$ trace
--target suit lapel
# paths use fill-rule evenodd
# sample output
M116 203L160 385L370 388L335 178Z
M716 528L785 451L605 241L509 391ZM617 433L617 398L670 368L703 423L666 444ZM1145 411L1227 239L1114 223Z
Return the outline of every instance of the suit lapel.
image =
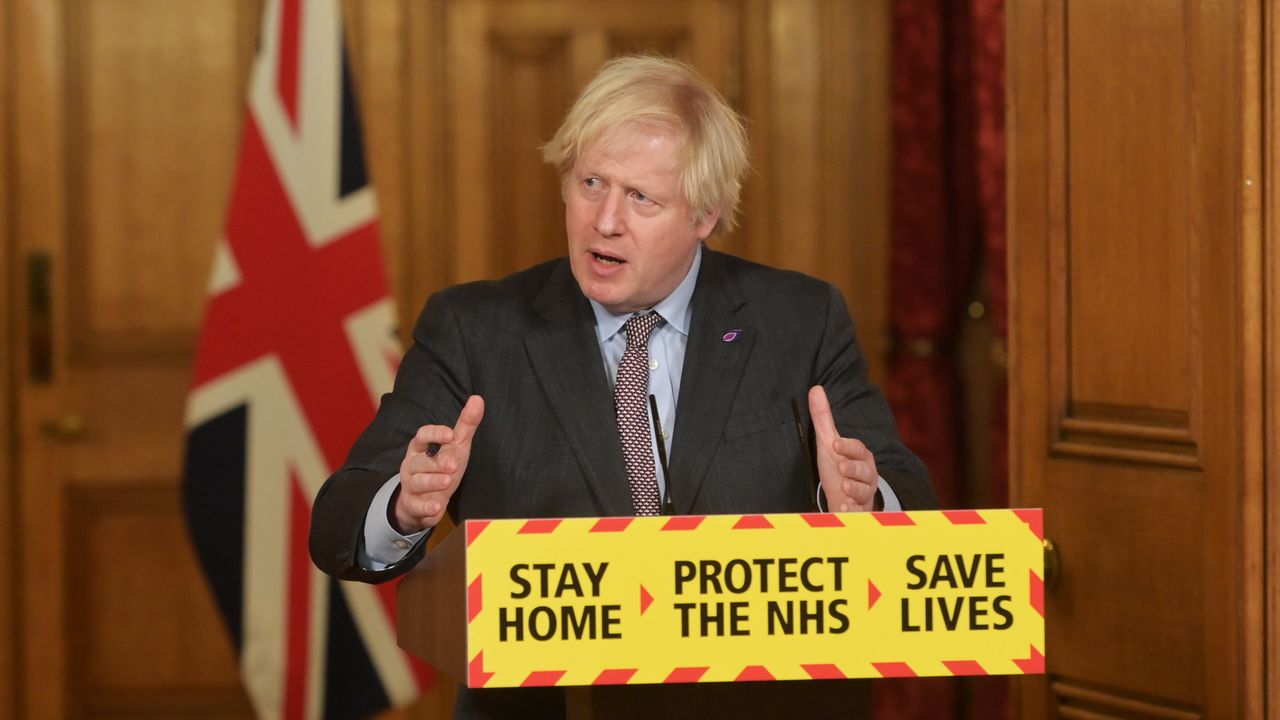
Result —
M613 414L612 401L595 332L592 313L571 275L566 261L558 267L533 305L544 321L534 326L526 338L526 348L532 365L563 428L591 489L607 516L633 515L631 498Z
M755 336L754 328L749 326L744 308L746 302L723 277L719 254L705 248L699 280L692 300L693 313L676 413L677 425L671 456L672 495L678 512L688 514L705 478L711 460L722 437ZM726 341L727 333L736 332L737 336Z

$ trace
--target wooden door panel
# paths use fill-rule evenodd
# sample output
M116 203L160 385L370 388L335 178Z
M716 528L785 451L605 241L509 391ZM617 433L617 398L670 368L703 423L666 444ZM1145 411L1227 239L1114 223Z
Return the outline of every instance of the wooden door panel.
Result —
M495 31L490 35L491 96L488 100L491 120L491 150L485 176L492 179L475 193L494 201L490 238L469 237L470 241L491 244L494 269L499 277L564 253L564 219L559 177L555 169L540 162L539 147L552 137L577 89L571 85L570 58L572 39L566 34L512 31ZM469 203L472 193L460 191L459 200ZM467 162L464 151L459 161Z
M1114 3L1101 0L1047 0L1010 6L1010 169L1013 495L1015 503L1046 507L1046 532L1061 552L1061 583L1047 595L1048 683L1022 693L1022 708L1027 717L1073 717L1092 712L1138 717L1246 717L1260 705L1258 648L1251 638L1260 635L1261 574L1250 558L1261 554L1261 473L1252 448L1261 440L1261 411L1245 397L1260 384L1257 264L1259 216L1251 177L1260 149L1258 133L1248 131L1250 114L1261 112L1256 89L1244 83L1258 10L1256 3Z
M1186 25L1185 15L1148 3L1069 2L1062 19L1063 46L1051 48L1055 91L1061 88L1058 121L1064 123L1064 166L1050 172L1065 171L1070 202L1060 235L1053 236L1055 256L1066 261L1067 323L1061 328L1071 340L1066 353L1053 361L1069 361L1070 402L1112 406L1120 416L1157 408L1187 412L1187 374L1189 198L1195 183L1191 136L1193 78L1185 62L1194 30ZM1097 322L1102 311L1115 318L1110 322Z
M159 350L190 351L203 305L211 256L210 230L220 228L234 160L225 151L238 141L244 95L240 70L253 42L242 17L247 5L214 0L174 3L167 0L73 0L66 3L66 148L68 163L68 288L75 290L68 310L74 347L86 356L112 352L148 356Z
M71 715L138 716L192 713L248 716L251 711L240 685L231 643L198 567L192 563L177 490L160 482L136 482L132 485L104 488L73 488L68 495L68 631L73 640L68 670L77 707L69 708ZM144 662L126 662L125 658L145 658Z
M1184 476L1182 492L1170 491L1164 478L1139 467L1099 467L1098 463L1066 460L1047 463L1042 505L1054 521L1048 533L1059 549L1064 568L1060 585L1052 592L1046 636L1054 676L1111 687L1122 677L1136 691L1182 704L1203 705L1204 644L1203 639L1204 595L1201 589L1202 554L1205 520L1192 493L1201 480ZM1154 497L1169 497L1157 508L1150 503Z
M1192 232L1198 210L1189 201L1203 192L1200 182L1206 149L1190 133L1196 103L1212 99L1190 93L1204 69L1187 65L1187 53L1198 29L1185 25L1182 14L1141 3L1128 7L1112 3L1071 2L1050 35L1060 42L1050 45L1050 122L1058 124L1049 173L1064 178L1050 197L1051 212L1062 218L1049 228L1050 296L1050 381L1058 432L1054 450L1067 454L1170 462L1182 468L1197 465L1189 424L1193 405L1199 406L1199 356L1190 341L1205 341L1195 330L1200 319L1190 299L1199 298L1201 277L1190 274L1193 244L1212 240ZM1186 457L1158 458L1143 454L1161 452Z

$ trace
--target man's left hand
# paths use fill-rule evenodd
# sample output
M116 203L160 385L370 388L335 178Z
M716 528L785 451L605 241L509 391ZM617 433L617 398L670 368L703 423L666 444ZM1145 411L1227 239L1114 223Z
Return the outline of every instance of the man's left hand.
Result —
M809 391L808 402L815 434L818 471L822 489L826 496L828 509L841 512L872 511L875 500L879 476L873 454L859 439L841 437L836 428L825 390L820 386L814 386Z

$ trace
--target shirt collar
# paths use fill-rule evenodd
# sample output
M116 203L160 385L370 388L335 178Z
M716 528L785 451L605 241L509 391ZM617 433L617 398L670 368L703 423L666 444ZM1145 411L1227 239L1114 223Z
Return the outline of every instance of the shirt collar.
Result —
M668 325L687 337L691 315L691 301L700 266L702 247L699 243L692 263L686 275L678 286L665 298L651 308L659 314ZM611 312L595 301L588 299L595 316L598 341L603 344L608 341L621 330L627 320L634 315L647 313L649 309L639 311L616 314Z

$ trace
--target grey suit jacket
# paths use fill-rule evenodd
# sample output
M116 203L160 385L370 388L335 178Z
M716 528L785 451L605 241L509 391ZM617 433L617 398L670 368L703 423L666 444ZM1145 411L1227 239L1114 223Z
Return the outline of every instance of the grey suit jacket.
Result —
M314 501L310 545L313 560L321 569L339 578L379 582L398 576L421 560L421 546L395 566L376 573L359 568L356 559L366 513L374 494L398 469L410 437L423 424L453 425L468 394L485 397L486 414L474 437L469 467L448 509L455 521L478 518L617 516L633 513L609 389L589 307L563 257L496 281L458 285L432 296L422 313L391 393L384 396L376 417L353 446L345 466L327 480ZM898 439L892 416L879 391L867 379L865 362L840 292L828 284L797 273L777 270L704 248L677 408L679 430L670 449L671 496L680 514L791 512L811 510L813 501L808 462L795 434L791 400L798 399L807 414L807 389L817 383L825 387L840 434L864 441L906 510L937 507L924 465Z
M589 306L563 257L497 281L459 285L432 296L422 313L390 394L384 396L376 417L353 446L345 466L328 479L314 501L310 548L314 562L327 573L345 579L380 582L403 574L422 558L424 542L392 568L376 572L360 568L356 560L366 514L375 492L398 470L410 437L424 424L452 425L470 393L486 398L485 416L474 437L469 467L448 508L455 522L475 518L618 516L633 513L609 388ZM813 509L808 455L796 437L791 401L797 398L807 414L807 391L814 383L825 386L840 434L865 441L905 509L928 509L938 505L923 465L898 439L891 412L871 382L842 297L834 287L801 274L776 270L704 248L677 406L678 428L670 453L671 495L680 514L795 512ZM565 696L558 688L469 691L463 687L458 694L458 718L563 717ZM673 716L714 717L726 688L699 686L617 690L620 707L663 707ZM759 695L758 706L783 712L827 702L843 716L862 703L863 684L829 685L815 697L813 684L771 683L749 691ZM643 704L636 705L628 693L643 693Z

